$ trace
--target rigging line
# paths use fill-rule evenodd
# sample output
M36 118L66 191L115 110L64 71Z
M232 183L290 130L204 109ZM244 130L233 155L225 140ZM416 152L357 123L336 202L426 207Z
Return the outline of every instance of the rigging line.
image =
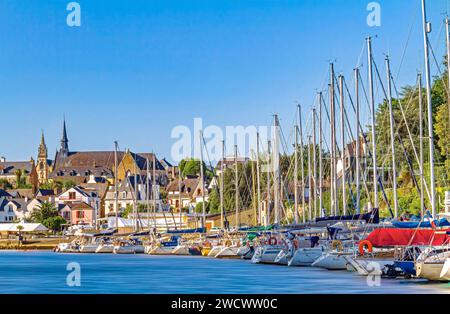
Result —
M383 196L384 199L387 205L392 217L394 216L393 213L392 209L386 194L382 181L380 175L377 174L377 179L378 183L380 186ZM365 134L363 133L364 140L368 150L370 158L371 156L372 158L372 153L369 147L368 146L367 138ZM373 63L375 66L376 71L379 75L379 73L375 62L372 58ZM382 84L381 84L383 89L384 91L384 88ZM377 165L373 165L376 167L377 167ZM371 114L375 114L374 112Z
M393 86L397 96L397 100L399 104L404 122L408 133L409 139L411 143L416 161L419 166L418 165L419 169L423 174L423 169L416 149L408 123L405 115L404 110L401 99L400 100L400 95L396 85L393 81ZM428 200L430 200L431 199L429 190L427 184L424 184L426 192L427 192ZM398 138L400 138L399 129L397 129L397 134ZM403 150L405 150L404 146L403 145L403 141L401 142ZM411 162L408 157L407 159L408 163L412 163ZM411 94L410 102L412 103L412 96ZM420 194L420 190L419 188L419 192ZM414 174L411 175L415 176Z
M366 101L367 109L368 109L370 114L373 114L371 106L369 105L369 101L367 92L365 87L363 81L361 74L361 70L359 73L359 77L360 87L361 87L363 92L364 98Z
M409 157L406 152L406 150L403 144L403 140L402 140L400 135L397 131L396 134L400 142L402 148L409 167L410 173L413 179L415 185L418 190L418 191L420 195L420 188L415 177L414 168L413 170L412 164ZM377 76L382 90L384 94L385 99L388 100L388 96L381 78L380 71L379 73L378 67L375 61L373 61ZM392 76L390 72L389 75L392 79ZM402 102L398 99L399 103L401 103ZM403 109L402 109L402 113L403 113ZM408 131L409 129L407 125ZM414 143L412 143L413 145L414 147ZM400 105L401 108L403 107ZM395 87L395 82L394 85ZM395 125L395 120L394 123Z
M350 193L352 197L352 201L354 206L354 209L356 209L356 204L350 180L349 179L347 175L347 183L349 190ZM337 138L335 141L336 145L337 155L341 155L341 151L343 150L345 153L345 147L342 148L342 150L338 147ZM329 113L326 106L324 106L328 119L328 120L331 124ZM349 124L347 115L346 114L344 109L344 115L348 124ZM344 127L346 127L345 125Z
M431 45L430 46L430 50L432 54L434 62L435 62L436 66L440 76L441 76L440 80L444 83L443 85L447 95L447 99L448 98L450 97L450 92L449 92L447 84L445 84L445 83L442 71L441 72L440 66L438 62L433 49Z
M420 10L416 10L416 5L414 5L413 13L415 11L416 13L411 15L413 15L413 16L407 38L403 52L400 61L401 59L399 66L396 77L399 78L400 73L406 54L407 48L408 48L412 33L414 26L416 22L419 11Z

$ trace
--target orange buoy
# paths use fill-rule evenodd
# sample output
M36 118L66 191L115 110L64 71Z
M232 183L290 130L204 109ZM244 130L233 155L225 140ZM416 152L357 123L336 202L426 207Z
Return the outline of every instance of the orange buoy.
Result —
M274 237L270 237L269 242L268 240L269 245L276 245L277 243L277 239Z
M359 252L361 255L365 255L366 253L367 252L372 253L373 251L373 246L371 242L367 240L364 240L359 243Z

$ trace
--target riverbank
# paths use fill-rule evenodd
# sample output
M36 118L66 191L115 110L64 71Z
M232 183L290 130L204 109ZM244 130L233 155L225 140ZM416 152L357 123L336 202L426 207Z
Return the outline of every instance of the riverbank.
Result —
M67 238L38 238L34 239L24 240L21 245L18 240L6 239L0 239L0 250L21 250L25 251L34 250L51 250L60 243L68 241Z

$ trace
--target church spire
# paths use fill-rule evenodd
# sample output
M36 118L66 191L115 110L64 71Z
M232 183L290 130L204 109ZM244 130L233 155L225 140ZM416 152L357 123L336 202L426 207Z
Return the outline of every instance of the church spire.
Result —
M42 129L41 136L41 143L39 143L43 146L45 146L45 143L44 132Z
M41 137L41 141L39 146L38 155L38 159L47 159L47 148L45 143L44 132L42 129Z
M67 155L69 151L68 142L69 142L67 137L66 124L65 119L64 117L63 126L63 131L61 141L61 147L60 151L65 155Z

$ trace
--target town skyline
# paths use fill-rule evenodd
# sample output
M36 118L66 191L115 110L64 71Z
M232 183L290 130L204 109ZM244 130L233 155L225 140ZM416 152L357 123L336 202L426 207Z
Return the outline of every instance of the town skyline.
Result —
M351 78L350 70L355 66L366 36L374 35L374 57L381 65L386 52L390 54L398 86L413 85L419 65L423 64L421 42L410 38L420 38L420 9L415 2L379 1L382 15L380 27L369 27L366 22L368 1L358 0L358 4L335 0L327 4L310 1L287 2L251 1L237 4L226 1L198 2L194 5L176 1L172 3L157 1L137 2L126 6L114 0L107 6L81 1L82 21L80 28L66 26L66 3L51 1L38 5L13 2L0 3L0 22L4 35L0 60L2 90L0 97L5 117L4 126L12 135L5 138L0 149L0 155L9 160L26 160L36 154L43 129L51 157L59 146L61 124L65 115L71 136L71 148L81 151L113 150L115 140L124 149L135 151L152 151L171 160L171 129L180 125L192 127L194 117L202 117L206 126L212 124L223 128L228 125L271 125L272 114L278 113L285 129L290 129L297 101L304 105L304 113L309 112L318 90L323 89L329 61L336 61L336 70ZM431 41L441 43L438 26L446 9L446 2L429 2L428 15L435 26ZM434 50L438 63L445 52L445 45L439 43ZM340 23L330 31L332 21ZM405 52L395 46L403 47L410 42ZM381 91L375 95L381 101ZM114 15L119 11L125 14Z

